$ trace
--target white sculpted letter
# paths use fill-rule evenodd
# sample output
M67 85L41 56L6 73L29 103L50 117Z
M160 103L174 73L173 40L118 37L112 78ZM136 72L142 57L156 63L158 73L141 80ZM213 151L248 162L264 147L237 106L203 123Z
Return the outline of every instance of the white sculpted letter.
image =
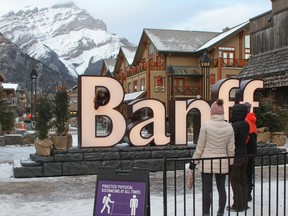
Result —
M254 93L257 88L262 89L263 87L263 80L244 80L246 81L241 81L240 88L240 90L238 90L242 92L243 99L242 97L242 103L248 102L252 105L251 108L250 112L253 112L253 108L255 107L259 107L259 103L258 101L254 101Z
M79 139L81 147L110 147L116 145L123 137L125 133L126 129L126 122L122 114L114 109L122 102L124 97L124 93L123 89L121 85L117 80L110 77L94 76L80 76L80 92L79 90L80 98L80 120L81 130ZM109 118L111 122L110 129L111 127L111 132L107 136L99 137L96 136L96 116L105 116ZM94 107L95 88L102 87L107 89L110 94L110 98L107 104L100 106L96 111Z
M210 107L208 103L204 100L200 100L196 99L198 100L184 101L175 101L175 145L182 145L187 143L187 114L188 114L190 110L194 108L199 110L201 117L201 124L206 121L210 120Z
M139 100L131 103L132 107L132 112L134 113L139 110L143 108L148 108L152 109L153 117L149 118L146 120L141 120L135 124L131 123L131 128L128 136L129 142L134 146L143 146L147 145L153 141L154 139L154 144L157 145L167 145L170 141L170 137L167 137L165 131L165 108L164 104L157 100L149 99L145 99L147 100ZM141 130L150 123L154 124L153 125L153 134L147 138L143 137L141 133Z
M233 88L239 88L240 84L240 80L239 79L229 78L227 79L223 79L216 82L212 89L211 99L214 101L218 98L219 98L223 99L224 103L224 116L226 120L229 120L229 107L232 107L235 103L234 101L230 101L230 93Z

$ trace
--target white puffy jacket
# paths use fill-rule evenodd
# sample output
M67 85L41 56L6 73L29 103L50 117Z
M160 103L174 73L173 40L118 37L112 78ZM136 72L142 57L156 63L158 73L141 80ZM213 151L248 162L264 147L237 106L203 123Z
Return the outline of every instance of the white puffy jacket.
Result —
M225 157L234 156L235 145L234 142L234 132L232 127L230 123L226 122L223 115L212 115L211 120L205 123L201 127L200 132L196 149L193 155L193 159L205 158L218 157ZM199 169L201 172L208 173L228 173L229 169L229 161L231 166L233 163L233 159L228 160L229 159L209 159L204 161L204 168L203 163L199 160L195 160L194 163L200 163Z

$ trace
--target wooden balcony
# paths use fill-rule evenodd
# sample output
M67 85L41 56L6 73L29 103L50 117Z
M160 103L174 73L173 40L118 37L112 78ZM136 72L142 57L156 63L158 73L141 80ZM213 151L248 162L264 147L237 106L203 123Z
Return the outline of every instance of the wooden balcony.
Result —
M166 70L166 64L165 66L164 62L148 62L150 63L145 62L143 63L141 63L136 66L131 67L126 69L125 72L125 73L127 77L135 75L147 70L148 63L151 71L162 71Z
M219 58L217 59L212 59L212 62L211 67L219 67L217 66L224 67L238 67L242 68L247 64L248 60L249 59L231 59Z
M174 92L173 92L175 96L180 96L178 95L187 96L195 96L200 95L200 87L198 86L175 86L174 88Z
M166 70L166 64L165 66L164 62L149 62L149 64L150 70L157 71L162 71Z

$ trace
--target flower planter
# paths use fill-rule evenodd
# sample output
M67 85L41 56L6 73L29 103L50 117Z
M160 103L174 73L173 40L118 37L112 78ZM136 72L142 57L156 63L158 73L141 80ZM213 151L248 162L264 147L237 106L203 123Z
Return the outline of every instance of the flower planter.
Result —
M276 143L277 145L281 147L284 146L285 146L287 137L286 136L284 132L273 132L271 136L271 141L272 143Z
M67 134L63 135L52 135L51 138L53 142L53 148L59 150L64 150L70 148L68 147L72 147L72 135L70 134Z
M40 156L49 156L51 155L51 151L53 142L52 140L47 138L47 139L42 140L38 139L36 139L34 143L36 151L36 154Z

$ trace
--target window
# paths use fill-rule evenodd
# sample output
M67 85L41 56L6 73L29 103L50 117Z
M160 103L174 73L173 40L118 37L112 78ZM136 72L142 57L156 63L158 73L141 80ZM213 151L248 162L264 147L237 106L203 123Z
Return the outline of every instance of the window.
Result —
M143 91L141 90L145 90L145 78L141 78L140 82L141 82L140 90Z
M175 78L175 94L180 94L184 93L185 89L185 79L183 78Z
M244 56L245 54L245 59L249 59L251 55L250 50L250 35L245 35L245 52Z
M131 93L132 91L132 84L130 83L128 83L128 93Z
M133 92L137 92L138 90L138 83L136 79L134 82L133 80Z
M155 84L155 91L157 92L161 92L165 91L165 78L160 76L154 78Z
M234 61L235 55L234 56L235 51L235 48L227 47L219 47L219 56L223 58L223 63L224 61L225 66L232 66L234 65Z

